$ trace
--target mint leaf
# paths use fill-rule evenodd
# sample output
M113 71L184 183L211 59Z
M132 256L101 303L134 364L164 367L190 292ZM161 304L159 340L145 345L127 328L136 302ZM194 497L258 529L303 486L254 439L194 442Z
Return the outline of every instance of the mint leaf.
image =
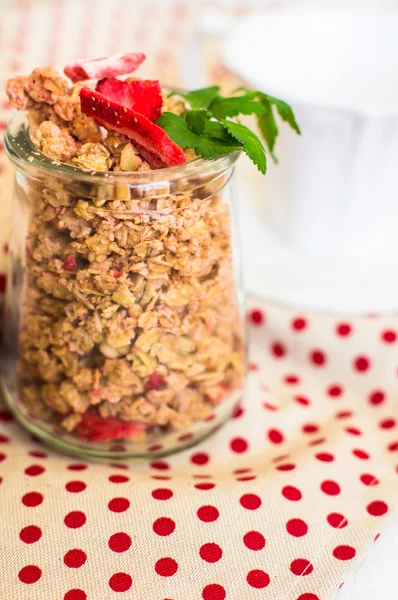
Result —
M189 130L188 126L185 120L176 114L169 112L164 112L157 120L156 124L163 128L173 141L182 148L195 148L195 134Z
M218 121L214 120L209 120L206 124L205 128L204 133L210 137L218 139L232 143L236 143L236 141L229 133L223 124Z
M219 154L228 154L236 150L242 149L243 145L237 141L233 137L229 139L223 139L213 138L204 131L200 136L190 130L186 121L181 117L172 113L164 112L157 121L157 124L164 129L171 139L178 145L184 149L189 148L195 150L196 154L200 155L206 158L212 158Z
M259 92L257 94L265 110L263 114L257 116L257 120L258 126L272 158L275 163L279 163L273 151L278 133L278 128L275 119L272 107L267 95Z
M237 116L240 114L244 115L259 114L263 113L265 110L261 102L255 100L249 95L242 96L226 98L216 97L209 107L209 110L215 118L220 119Z
M221 121L231 135L243 144L243 150L257 167L261 173L265 174L267 168L265 151L263 146L257 135L245 126L228 120L221 119Z
M300 129L296 121L292 108L284 101L271 96L267 96L271 104L274 105L277 110L279 115L283 121L287 122L290 126L297 134L301 135Z
M220 86L212 86L200 89L189 92L184 93L175 91L169 95L177 94L185 98L190 105L192 110L207 109L210 104L217 96L220 90Z
M200 135L203 131L208 120L208 116L207 111L203 109L187 111L185 117L186 117L186 121L189 127L195 134Z

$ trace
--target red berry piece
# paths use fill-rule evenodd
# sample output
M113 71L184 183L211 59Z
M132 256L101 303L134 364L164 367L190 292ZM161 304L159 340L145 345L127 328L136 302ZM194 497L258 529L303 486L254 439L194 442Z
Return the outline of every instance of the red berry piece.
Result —
M64 70L65 75L71 79L74 83L77 82L92 79L101 79L107 77L114 77L134 72L142 63L146 57L144 53L126 53L107 57L103 57L95 59L82 59L66 66Z
M106 78L99 81L95 90L102 94L111 100L125 107L136 111L154 121L160 116L163 100L159 81L144 80L124 81L113 78Z
M72 255L68 255L70 256L66 256L64 260L64 267L67 271L74 272L77 270L77 265L75 257Z

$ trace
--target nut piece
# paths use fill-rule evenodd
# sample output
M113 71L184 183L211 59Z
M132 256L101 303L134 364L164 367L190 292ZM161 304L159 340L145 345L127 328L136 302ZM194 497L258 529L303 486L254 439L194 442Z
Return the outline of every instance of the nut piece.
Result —
M101 171L108 171L112 163L109 152L103 144L90 142L85 144L78 150L77 155L73 158L72 163L85 170L94 171L92 170Z

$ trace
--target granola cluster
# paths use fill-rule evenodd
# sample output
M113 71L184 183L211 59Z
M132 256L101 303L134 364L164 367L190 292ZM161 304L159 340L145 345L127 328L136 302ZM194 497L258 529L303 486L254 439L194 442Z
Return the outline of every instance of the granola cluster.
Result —
M194 421L206 418L214 408L242 386L244 355L242 329L233 276L229 210L221 197L222 177L215 187L211 178L199 187L181 185L179 192L150 197L132 197L128 186L120 185L110 199L100 187L89 196L71 193L58 185L55 177L44 183L28 182L26 189L31 209L26 246L26 270L20 339L20 363L21 397L30 414L45 421L56 423L79 438L99 442L122 438L138 440L152 439L165 431L188 428ZM14 78L8 85L9 98L15 107L29 111L31 137L36 147L53 159L89 171L144 171L152 169L139 146L121 134L110 131L104 136L95 122L81 112L77 84L72 87L51 68L34 69L30 76ZM181 111L181 98L167 98L167 110Z

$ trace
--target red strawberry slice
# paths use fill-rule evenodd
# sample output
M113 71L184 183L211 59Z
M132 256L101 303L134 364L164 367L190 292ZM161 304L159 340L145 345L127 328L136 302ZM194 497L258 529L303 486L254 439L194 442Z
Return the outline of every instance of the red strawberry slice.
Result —
M135 142L134 144L138 152L144 160L148 162L148 163L152 169L159 169L167 167L166 163L161 160L159 156L150 151L139 143Z
M134 72L142 63L146 58L145 54L139 52L137 53L128 53L94 59L80 59L74 63L69 64L64 68L64 72L74 83L90 79L101 79L105 77L113 77Z
M160 116L163 102L161 91L161 87L159 81L144 80L128 81L124 81L113 78L106 78L101 80L97 83L96 90L111 100L123 106L134 110L146 116L150 119L154 121Z
M88 116L93 118L98 124L109 130L113 130L127 137L145 148L159 157L168 166L174 166L183 164L187 161L184 151L170 139L166 132L160 127L141 114L111 101L101 94L87 87L83 87L80 91L80 95L82 112Z
M115 417L108 417L104 418L93 412L89 411L83 414L80 422L73 432L81 439L99 442L105 442L124 438L133 439L138 435L147 429L147 425L141 422L129 423L122 421Z

